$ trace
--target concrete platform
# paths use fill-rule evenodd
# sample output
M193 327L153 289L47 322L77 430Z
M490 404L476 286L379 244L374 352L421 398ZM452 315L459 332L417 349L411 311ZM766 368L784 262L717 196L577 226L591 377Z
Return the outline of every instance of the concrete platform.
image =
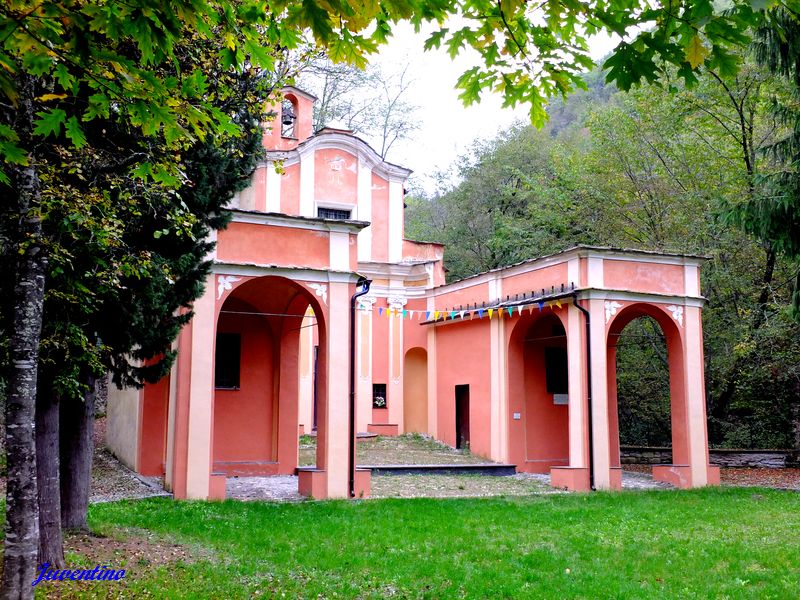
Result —
M374 475L447 475L466 474L479 475L502 476L514 475L516 471L515 466L510 464L484 463L476 464L440 464L418 465L358 465L363 469L370 469Z

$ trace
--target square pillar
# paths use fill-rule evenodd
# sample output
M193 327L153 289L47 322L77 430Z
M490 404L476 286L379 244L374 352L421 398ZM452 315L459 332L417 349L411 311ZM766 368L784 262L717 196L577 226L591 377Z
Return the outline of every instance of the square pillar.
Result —
M215 303L214 294L217 289L212 280L207 282L204 294L194 302L190 349L190 357L182 356L183 360L189 359L188 412L186 481L186 499L208 499L211 494L211 477L214 379L215 325Z
M700 307L686 306L684 310L685 327L684 336L684 370L686 397L686 428L689 445L689 460L691 487L699 487L719 483L719 470L709 466L705 391L702 324Z
M587 417L588 407L586 389L586 369L587 365L585 355L585 323L583 314L574 306L568 307L567 337L568 373L568 385L569 399L568 412L569 434L569 466L575 468L588 468L588 423Z
M370 295L359 298L356 311L357 329L356 333L357 347L356 401L357 405L356 418L356 432L366 432L372 420L372 324L374 305L376 298Z
M428 425L428 434L435 439L439 439L438 434L438 379L437 360L436 337L436 327L431 326L427 328L427 354L428 358L427 373ZM427 298L427 310L434 310L434 298Z
M591 317L591 376L592 380L591 393L592 428L594 480L596 489L619 489L617 478L612 478L610 459L611 444L610 439L607 371L607 352L606 329L604 300L592 298L589 302L589 309Z
M347 282L331 282L329 286L328 303L330 308L327 321L325 376L326 395L323 406L318 414L318 430L324 428L318 435L319 452L323 453L323 461L318 460L317 467L324 471L324 484L314 486L314 498L324 489L324 498L347 498L349 493L349 446L352 442L349 433L349 328L350 321L349 306L352 286ZM322 479L321 475L316 475L316 479Z
M508 434L509 423L508 402L508 346L506 334L506 319L498 317L492 320L489 325L490 335L490 456L494 461L505 463L509 461Z

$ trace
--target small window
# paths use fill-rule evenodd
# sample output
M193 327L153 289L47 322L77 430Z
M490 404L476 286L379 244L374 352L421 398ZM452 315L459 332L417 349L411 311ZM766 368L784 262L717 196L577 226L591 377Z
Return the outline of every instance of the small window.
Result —
M215 387L218 389L229 389L238 390L240 387L240 371L241 339L240 334L232 333L218 333L216 340L215 365Z
M351 211L349 210L335 209L318 207L318 217L320 218L338 220L349 220L351 217Z
M373 384L373 408L387 408L386 388L386 384Z

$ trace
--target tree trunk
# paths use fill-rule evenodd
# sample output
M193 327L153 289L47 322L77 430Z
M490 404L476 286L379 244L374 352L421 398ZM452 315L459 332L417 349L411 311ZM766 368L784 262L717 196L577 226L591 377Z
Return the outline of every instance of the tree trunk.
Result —
M36 405L36 445L39 515L39 543L38 558L39 564L49 563L52 568L64 568L63 541L61 531L61 510L59 476L59 400L53 391L48 378L40 376Z
M17 191L21 217L21 232L27 244L17 263L17 276L14 291L14 310L10 345L11 371L6 408L6 445L8 472L7 477L5 538L4 545L4 564L1 597L6 600L33 598L33 582L36 576L38 536L39 538L36 470L35 407L37 384L38 353L41 331L45 276L47 260L40 244L41 224L38 213L40 194L40 183L33 160L30 167L21 168Z
M10 250L18 252L12 302L14 307L9 348L10 370L6 408L6 435L7 471L6 516L4 546L4 565L0 597L4 600L33 599L39 533L36 467L35 417L38 363L47 259L41 243L42 227L39 211L41 199L41 187L35 153L28 152L28 166L14 168L13 187L17 195L8 200L15 201L19 222L19 236ZM29 126L21 128L21 140L30 135L34 117L34 78L23 76L18 79L19 99L19 113Z
M90 491L93 451L94 408L96 389L96 379L89 375L85 381L88 386L83 402L61 402L61 517L63 527L69 529L88 529L87 516Z

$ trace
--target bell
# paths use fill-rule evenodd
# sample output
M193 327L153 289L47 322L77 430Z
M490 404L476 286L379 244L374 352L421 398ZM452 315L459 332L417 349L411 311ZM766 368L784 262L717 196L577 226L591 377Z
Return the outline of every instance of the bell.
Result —
M293 124L296 117L294 113L293 108L291 104L287 104L282 107L282 124L288 126Z

